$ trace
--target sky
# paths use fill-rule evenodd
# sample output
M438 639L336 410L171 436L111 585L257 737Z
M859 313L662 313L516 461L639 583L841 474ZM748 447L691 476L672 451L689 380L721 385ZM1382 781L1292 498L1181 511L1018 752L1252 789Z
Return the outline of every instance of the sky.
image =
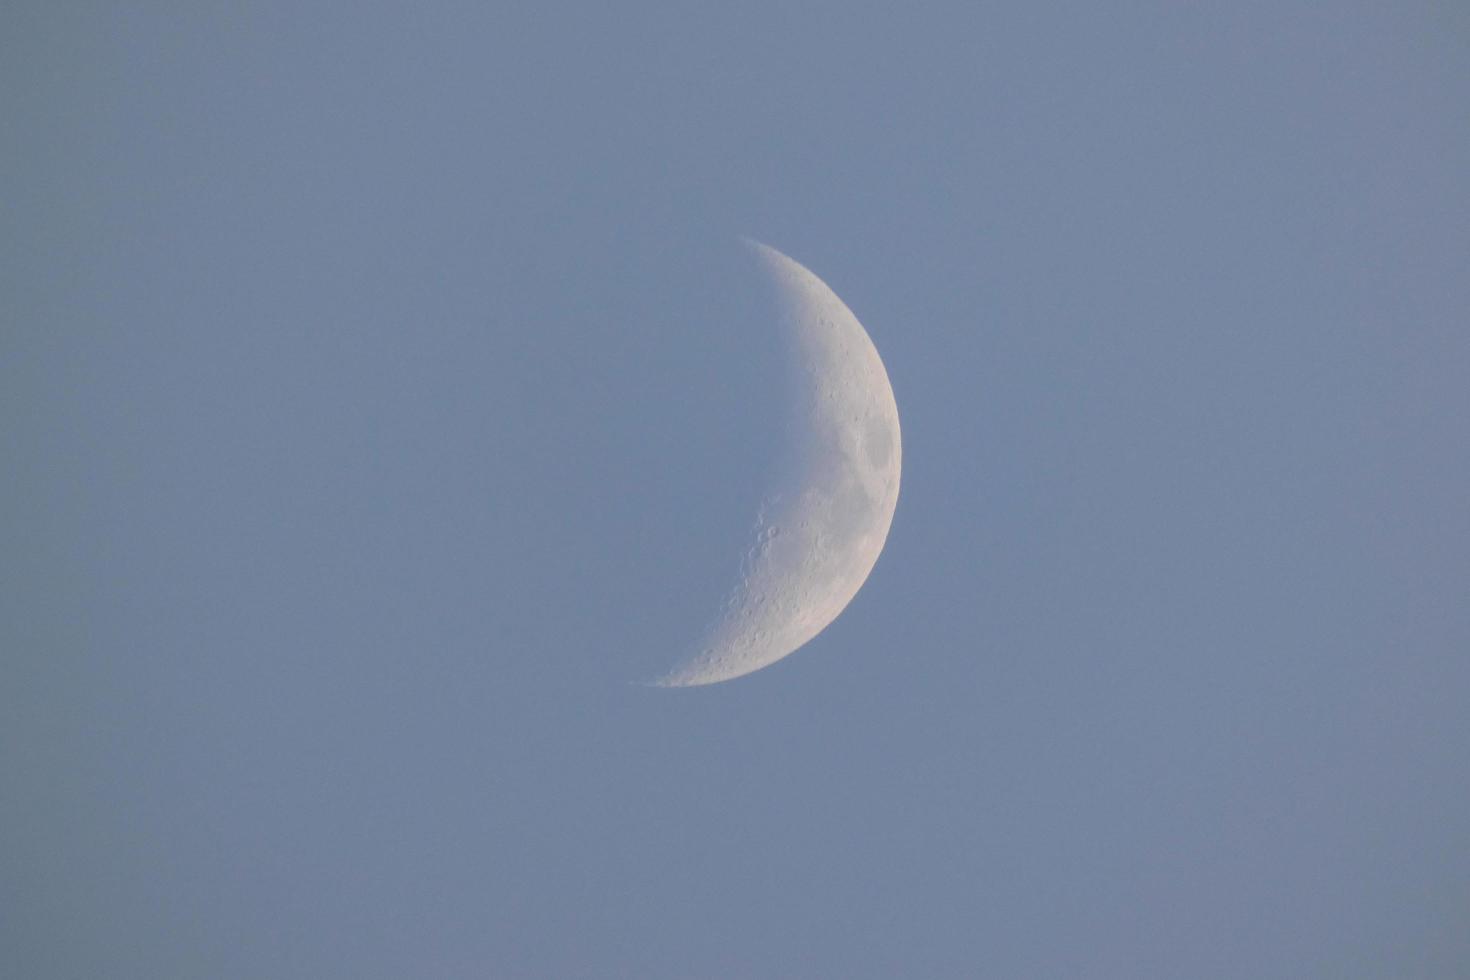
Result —
M1470 453L1470 20L1462 3L540 3L72 5L20 1L0 11L0 972L30 978L1181 977L1441 979L1470 972ZM903 485L888 544L864 589L828 630L783 662L723 685L668 691L628 683L672 663L716 613L780 448L781 346L740 235L773 244L824 279L864 323L888 367L903 425Z

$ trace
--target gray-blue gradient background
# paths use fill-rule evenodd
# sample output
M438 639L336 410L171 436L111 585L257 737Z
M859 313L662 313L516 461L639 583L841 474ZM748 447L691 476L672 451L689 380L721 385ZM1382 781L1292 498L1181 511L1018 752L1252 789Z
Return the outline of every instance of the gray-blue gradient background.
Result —
M17 978L1018 977L1427 978L1466 976L1470 963L1470 25L1464 3L1270 3L1206 4L5 4L0 17L0 976ZM648 690L626 682L691 640L729 582L776 443L777 349L736 236L766 240L822 275L864 321L887 363L904 423L904 485L887 551L849 611L800 653L757 675L703 690Z

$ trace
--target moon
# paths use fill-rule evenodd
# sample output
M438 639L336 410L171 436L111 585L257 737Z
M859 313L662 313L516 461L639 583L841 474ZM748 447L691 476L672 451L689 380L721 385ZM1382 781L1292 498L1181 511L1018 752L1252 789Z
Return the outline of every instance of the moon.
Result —
M849 604L869 576L886 542L898 498L901 466L900 426L896 403L887 372L871 339L852 312L819 277L773 247L746 239L775 289L782 331L789 344L794 396L784 463L779 478L761 504L737 582L701 643L669 672L651 683L669 688L706 685L746 675L786 657L824 630Z

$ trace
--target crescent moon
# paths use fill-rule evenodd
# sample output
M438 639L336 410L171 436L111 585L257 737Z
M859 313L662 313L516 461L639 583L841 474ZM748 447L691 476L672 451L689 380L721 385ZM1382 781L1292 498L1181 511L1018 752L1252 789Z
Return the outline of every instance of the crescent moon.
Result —
M742 563L739 579L702 643L689 656L653 684L675 688L710 684L749 674L788 656L826 628L848 605L869 576L886 542L898 497L901 466L900 420L888 375L871 339L852 312L820 278L775 248L746 239L775 287L783 332L790 342L796 398L786 467L759 509L752 543Z

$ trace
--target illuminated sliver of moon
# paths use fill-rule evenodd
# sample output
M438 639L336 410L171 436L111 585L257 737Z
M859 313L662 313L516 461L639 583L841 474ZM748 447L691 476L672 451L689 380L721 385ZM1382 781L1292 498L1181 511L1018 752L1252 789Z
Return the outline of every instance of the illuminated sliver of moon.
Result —
M800 264L770 246L748 241L775 286L783 328L791 343L796 389L787 466L759 510L752 544L743 561L738 582L702 642L693 653L653 684L674 687L710 684L745 675L784 658L816 636L843 611L867 579L884 546L898 499L901 464L900 425L892 387L875 346L855 316L824 282Z

